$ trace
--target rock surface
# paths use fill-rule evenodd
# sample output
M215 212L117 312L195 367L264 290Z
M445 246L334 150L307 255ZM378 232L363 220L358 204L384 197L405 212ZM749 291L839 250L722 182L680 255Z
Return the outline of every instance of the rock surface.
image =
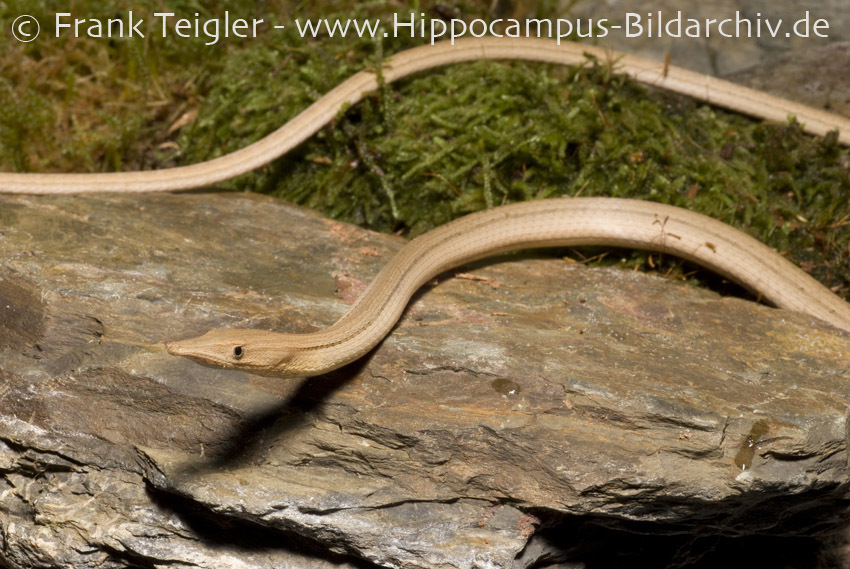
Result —
M598 40L599 45L662 61L669 55L671 64L720 77L802 103L850 116L850 70L848 66L850 47L850 5L844 0L799 1L795 0L715 0L687 5L674 0L608 0L604 2L579 2L570 4L570 17L597 21L606 17L611 24L625 25L627 13L641 16L644 27L650 13L657 21L657 11L662 10L665 22L671 20L681 11L685 22L689 18L700 20L742 17L756 23L784 26L775 37L765 31L758 35L728 38L715 33L707 37L645 37L626 38L624 32L614 32ZM826 20L830 29L819 32L829 37L786 35L796 21L807 18L811 21Z
M772 63L776 59L832 44L850 41L850 5L843 0L713 0L699 2L684 2L673 0L607 0L603 2L561 2L569 11L570 17L597 21L606 17L610 33L597 41L601 45L662 61L669 54L671 63L704 73L721 76L740 73L739 77L746 79L747 72ZM728 18L734 21L739 18L751 21L749 29L744 23L737 32L733 25L725 25L723 32L736 37L725 37L718 31L717 22ZM682 31L677 33L675 21L669 29L659 34L657 14L660 10L663 24L675 20L681 11ZM694 19L699 22L701 33L689 36L685 32ZM786 82L782 75L772 75L773 87L781 91ZM830 80L847 86L846 71ZM631 17L633 37L627 37L625 24ZM820 20L821 24L816 35L812 26ZM819 61L814 65L817 70L828 61ZM642 33L633 23L643 25ZM828 76L820 72L819 79L823 80ZM706 25L706 19L714 19L714 23ZM807 17L809 22L807 35L805 23ZM793 25L801 20L796 32ZM618 24L624 27L619 29L610 27ZM824 29L823 20L829 26ZM649 25L653 28L650 36Z
M850 54L850 41L846 41L782 54L757 67L731 75L728 79L787 98L844 115L850 117Z
M213 327L256 327L297 333L328 325L342 314L403 240L367 232L261 196L194 193L175 196L0 197L0 562L13 567L526 567L587 561L579 545L590 542L578 527L712 539L745 535L820 536L835 530L845 519L848 494L847 416L850 337L810 318L626 270L593 270L541 255L505 256L442 279L419 294L394 332L371 356L326 377L289 381L203 367L165 353L162 342L197 335Z

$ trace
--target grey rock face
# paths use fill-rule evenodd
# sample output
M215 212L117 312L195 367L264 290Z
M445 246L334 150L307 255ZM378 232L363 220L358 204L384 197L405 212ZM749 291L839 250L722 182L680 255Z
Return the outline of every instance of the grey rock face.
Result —
M324 377L295 382L207 368L165 353L162 342L197 335L213 327L253 327L298 333L327 325L340 316L403 241L321 218L308 211L259 196L197 193L159 196L0 197L0 553L0 561L13 567L527 567L542 563L581 563L580 543L590 543L585 524L631 532L713 539L745 535L814 536L831 533L847 518L847 386L850 379L850 337L812 319L634 272L588 269L541 255L505 256L442 279L419 294L394 332L368 358Z
M714 75L725 76L737 74L735 79L745 81L749 72L759 73L759 66L770 66L778 58L789 57L850 40L850 5L841 0L713 0L706 2L684 2L672 0L607 0L603 2L579 1L562 2L569 10L569 17L596 22L606 18L610 34L594 40L601 45L662 61L669 53L671 64ZM813 75L820 80L826 79L847 92L846 72L833 79L826 70L835 63L827 59L811 62ZM782 75L771 74L775 90L793 95L793 89L783 90L786 82ZM725 19L732 20L720 31L719 22ZM688 34L688 26L697 23L692 33Z

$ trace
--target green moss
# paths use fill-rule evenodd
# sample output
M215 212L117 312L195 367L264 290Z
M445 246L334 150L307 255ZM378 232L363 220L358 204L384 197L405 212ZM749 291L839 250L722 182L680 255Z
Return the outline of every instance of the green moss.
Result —
M762 124L666 93L649 91L612 73L610 67L591 60L581 68L565 69L532 64L472 63L434 71L383 88L349 110L289 156L222 186L227 188L267 192L371 228L414 235L470 211L506 202L568 194L626 196L659 201L697 210L744 229L782 251L846 297L850 283L850 154L830 137L815 139L802 134L797 126ZM206 46L199 40L66 40L12 44L0 60L0 168L17 170L92 171L162 167L203 161L243 147L274 130L353 73L365 67L378 68L385 56L413 45L411 39L299 38L296 34L267 30L258 38ZM336 1L311 3L205 2L168 2L169 11L219 16L224 11L291 25L294 17L389 17L395 5L385 2L351 4ZM146 14L164 8L158 0L125 2L82 0L74 6L75 15L107 17L130 8ZM15 0L0 6L0 25L7 26L10 15L25 12L44 17L49 3ZM487 15L491 2L483 0L456 7L456 13L472 18ZM641 254L627 257L626 264L649 263L666 272L668 264ZM543 2L536 17L553 16L556 2ZM437 15L428 2L410 9Z
M481 62L428 73L370 97L289 156L242 183L380 231L399 231L414 235L461 215L494 204L560 195L602 195L649 199L697 210L744 229L789 255L831 286L847 290L849 241L845 225L834 225L850 213L850 205L844 196L850 187L847 150L837 146L834 138L816 139L804 135L796 125L766 125L665 93L650 93L593 62L580 69L560 70L540 66ZM628 257L645 262L646 253Z

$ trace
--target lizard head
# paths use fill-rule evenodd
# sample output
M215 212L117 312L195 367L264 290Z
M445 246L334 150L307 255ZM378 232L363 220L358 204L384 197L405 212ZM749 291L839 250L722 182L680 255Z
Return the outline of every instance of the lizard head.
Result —
M199 337L166 343L166 349L170 354L186 357L204 366L242 370L248 372L285 378L315 375L324 372L310 363L310 351L299 346L303 341L303 335L283 334L251 329L214 329Z

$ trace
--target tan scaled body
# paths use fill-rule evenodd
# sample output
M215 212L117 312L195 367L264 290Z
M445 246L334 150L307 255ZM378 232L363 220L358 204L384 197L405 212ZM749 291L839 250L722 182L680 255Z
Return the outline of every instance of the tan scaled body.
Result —
M521 60L570 65L585 63L587 53L601 60L614 59L618 71L643 83L681 93L709 103L755 117L782 122L794 115L807 132L820 136L838 128L841 144L850 145L850 120L823 111L705 75L637 57L592 46L568 42L559 44L547 39L483 37L458 40L453 46L446 42L415 48L395 54L384 63L382 69L383 80L388 83L421 71L451 64L479 60ZM344 105L356 103L380 85L376 73L362 70L326 94L290 121L259 141L227 155L199 164L149 171L85 174L26 174L0 173L0 192L37 194L100 192L151 192L183 190L208 186L250 171L283 155L308 138L333 119Z
M465 216L412 240L394 256L342 318L326 330L304 334L282 334L257 330L213 330L198 338L167 344L168 352L211 365L285 377L301 377L321 374L338 368L366 354L392 329L415 291L438 274L471 261L515 249L560 246L601 245L646 249L678 255L707 267L743 285L779 307L810 314L850 333L850 305L763 243L715 219L676 207L643 201L609 198L557 198L503 206Z

